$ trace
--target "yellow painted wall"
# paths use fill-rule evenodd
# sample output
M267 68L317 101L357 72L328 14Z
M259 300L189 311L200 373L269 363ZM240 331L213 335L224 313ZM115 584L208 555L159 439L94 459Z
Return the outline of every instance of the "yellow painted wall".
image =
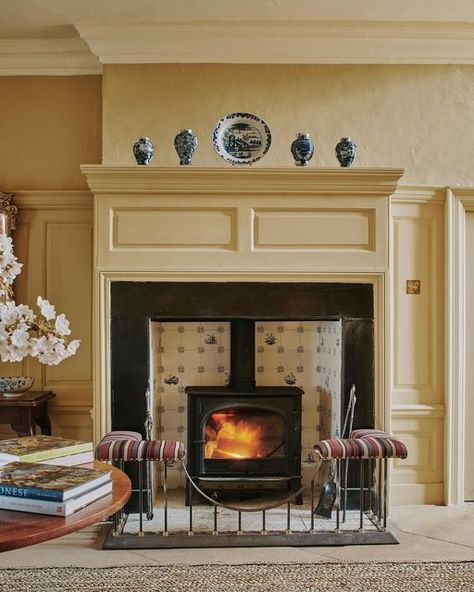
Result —
M91 355L92 226L93 222L92 197L79 167L84 162L101 162L101 76L83 76L79 77L0 77L0 190L14 193L14 201L19 207L18 229L13 233L15 252L24 266L15 286L16 301L35 306L37 294L47 298L70 319L74 337L82 340L81 346L76 356L56 367L46 367L28 357L20 364L0 363L0 375L26 374L35 376L34 390L53 390L58 396L49 404L53 434L88 439L92 434L91 408L92 404ZM8 426L0 423L0 438L12 434Z
M35 190L40 189L55 190L88 189L87 184L78 167L83 163L98 163L101 159L101 76L33 77L0 77L0 190L13 192L19 189Z
M472 183L474 176L471 157L474 153L474 135L468 131L474 128L474 66L404 65L207 65L157 64L153 65L107 65L104 69L104 119L103 136L105 164L134 164L131 146L139 136L148 135L154 141L157 151L153 164L161 167L179 164L172 144L175 133L184 128L191 128L197 134L199 143L194 162L196 166L230 166L215 154L210 141L211 131L221 116L236 111L250 111L264 118L273 132L272 146L268 154L256 166L292 166L293 161L288 148L297 131L309 132L316 142L317 150L311 166L337 166L333 148L342 135L351 135L360 148L356 165L376 167L405 167L404 182L449 185Z

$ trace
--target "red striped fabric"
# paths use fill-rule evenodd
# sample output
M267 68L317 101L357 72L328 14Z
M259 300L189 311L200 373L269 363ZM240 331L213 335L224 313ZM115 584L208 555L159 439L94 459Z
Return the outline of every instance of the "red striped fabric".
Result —
M407 458L407 449L404 443L393 438L387 437L373 437L367 436L362 439L349 439L333 438L321 441L314 447L316 451L323 459L359 459L382 458Z
M113 431L106 433L104 437L102 438L101 443L106 441L117 440L129 440L140 441L143 439L141 434L137 432L133 431L121 430L122 431L116 430L118 431Z
M141 461L145 460L156 461L161 461L166 460L175 461L183 459L186 453L185 447L183 443L176 441L146 440L137 441L126 439L128 440L113 440L101 441L96 449L96 459L104 461L116 461L120 460L127 461Z
M351 432L350 437L352 439L359 439L367 437L367 436L372 437L386 437L391 438L392 436L387 432L380 430L369 428L364 429L358 429Z

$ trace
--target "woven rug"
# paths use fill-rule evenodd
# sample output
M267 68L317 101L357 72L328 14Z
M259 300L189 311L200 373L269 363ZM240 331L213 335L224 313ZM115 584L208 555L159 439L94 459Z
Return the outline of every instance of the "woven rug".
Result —
M104 568L76 568L0 569L0 592L7 592L320 592L468 592L474 590L474 562L431 563L348 563L280 564L169 566L131 566Z

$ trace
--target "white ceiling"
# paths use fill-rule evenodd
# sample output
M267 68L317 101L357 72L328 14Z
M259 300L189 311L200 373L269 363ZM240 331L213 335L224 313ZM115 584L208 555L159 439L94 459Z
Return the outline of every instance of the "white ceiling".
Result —
M236 63L474 63L474 0L295 0L111 0L0 0L0 74L83 74L100 72L103 63L209 62Z

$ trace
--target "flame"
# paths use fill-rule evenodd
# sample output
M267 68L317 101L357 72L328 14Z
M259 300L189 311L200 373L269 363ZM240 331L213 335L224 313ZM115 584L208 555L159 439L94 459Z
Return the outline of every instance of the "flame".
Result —
M216 412L211 415L210 421L206 427L205 458L222 459L240 459L261 458L265 456L264 443L264 431L259 421L243 419L231 411L229 412Z

